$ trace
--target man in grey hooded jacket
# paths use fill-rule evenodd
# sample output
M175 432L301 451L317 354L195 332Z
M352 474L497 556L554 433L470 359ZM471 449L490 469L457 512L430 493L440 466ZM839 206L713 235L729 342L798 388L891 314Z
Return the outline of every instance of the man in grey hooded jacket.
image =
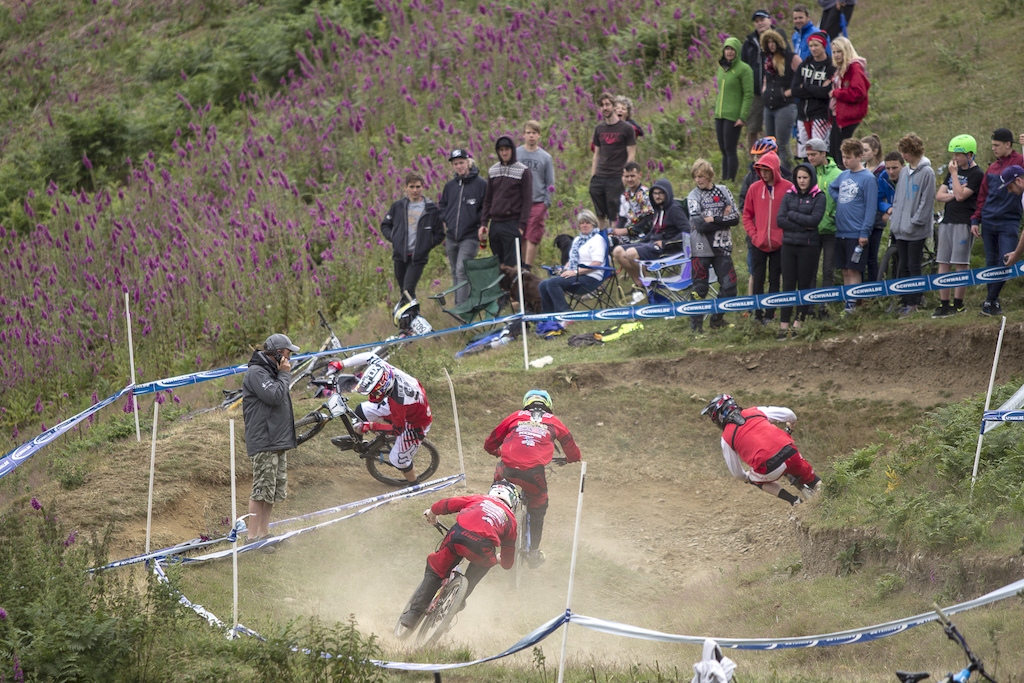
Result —
M900 139L897 148L906 163L900 172L895 191L890 222L890 232L896 244L899 261L899 278L922 275L923 252L926 239L933 234L933 207L936 194L935 174L928 158L924 156L924 147L922 139L911 132ZM922 299L920 292L901 295L899 314L900 318L915 314Z
M243 411L247 453L253 463L253 485L249 505L250 519L247 543L255 542L269 535L269 526L273 504L284 500L286 496L287 450L297 447L293 411L289 391L291 379L291 354L300 351L285 334L271 334L264 343L263 350L254 351L243 379ZM274 552L273 545L261 549L266 552Z

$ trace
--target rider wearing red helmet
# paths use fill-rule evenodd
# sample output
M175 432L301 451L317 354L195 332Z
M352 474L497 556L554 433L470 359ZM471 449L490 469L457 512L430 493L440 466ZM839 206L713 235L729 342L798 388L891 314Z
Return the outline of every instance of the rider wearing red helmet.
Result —
M391 365L371 352L366 352L344 359L343 364L346 368L367 364L355 390L367 396L368 400L356 407L355 412L361 422L353 426L362 433L372 431L398 434L388 460L401 471L409 483L414 484L417 478L413 463L413 459L432 423L431 410L422 384L413 377Z
M723 455L730 471L734 476L794 505L802 502L800 498L791 494L776 481L785 474L806 495L813 495L819 488L820 480L810 465L798 452L789 433L775 426L772 422L784 422L790 429L797 420L795 413L786 407L764 406L741 409L731 396L723 394L716 397L700 413L708 415L723 431L721 442ZM744 470L743 463L751 467L749 471Z

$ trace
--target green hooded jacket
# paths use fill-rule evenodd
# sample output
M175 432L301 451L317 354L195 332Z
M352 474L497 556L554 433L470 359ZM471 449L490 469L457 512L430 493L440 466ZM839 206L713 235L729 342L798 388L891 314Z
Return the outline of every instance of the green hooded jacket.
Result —
M732 121L741 120L746 121L750 114L754 94L753 83L753 73L751 67L740 59L741 42L738 38L730 37L725 40L717 74L718 96L715 109L715 117ZM735 56L731 63L725 63L724 52L725 47L732 47L735 51Z
M816 168L818 188L824 187L826 188L842 173L831 157L826 157L826 165ZM836 230L835 224L836 202L826 190L826 207L825 214L818 227L819 234L835 234Z

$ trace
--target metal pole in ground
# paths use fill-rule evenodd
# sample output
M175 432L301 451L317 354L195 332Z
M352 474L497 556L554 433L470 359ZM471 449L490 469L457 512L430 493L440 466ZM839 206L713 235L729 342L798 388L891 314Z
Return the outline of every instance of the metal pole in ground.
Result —
M130 362L131 382L133 389L136 384L136 377L134 361L133 339L130 310L129 305L129 294L125 292L126 325L127 329ZM141 443L141 436L138 409L138 402L133 390L132 394L133 410L137 437L137 441Z
M155 468L155 457L159 402L154 401L154 412L151 445L151 458L149 480L149 486L147 512L147 523L145 553L148 555L150 552L151 528L152 516ZM138 419L136 414L136 420Z
M466 474L465 470L459 419L456 400L453 383L448 370L444 367L444 372L448 382L450 389L457 446L458 457L459 457L460 470L463 476L462 483L462 488L466 489Z
M1003 316L999 334L987 393L984 407L984 411L989 411L991 396L993 391L998 362L1001 350L1001 346L1004 334L1006 321L1006 317ZM983 439L985 431L986 423L983 418L978 441L972 474L969 501L972 499L974 486L978 472Z
M230 456L231 498L231 522L234 526L237 516L235 470L235 424L233 418L229 422ZM238 543L236 534L235 539L232 543L233 585L233 601L231 639L238 637L237 629L238 621L238 576L237 551Z
M520 239L516 237L515 246L517 257L517 264L519 301L520 305L519 312L521 316L525 316L525 302L524 295L522 262L520 248ZM521 318L521 335L523 347L524 361L524 369L529 371L529 362L526 329L526 322L524 318Z
M571 605L575 571L578 549L578 545L586 469L587 465L586 461L581 461L581 473L572 550L566 607L567 613L571 613ZM563 627L563 638L559 663L558 683L562 683L564 674L568 629L570 622L566 621Z

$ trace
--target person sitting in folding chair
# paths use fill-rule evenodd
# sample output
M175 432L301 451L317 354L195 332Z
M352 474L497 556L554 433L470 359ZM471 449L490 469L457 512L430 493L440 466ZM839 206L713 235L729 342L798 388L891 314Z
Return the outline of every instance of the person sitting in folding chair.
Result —
M697 185L686 198L691 222L690 242L693 289L693 298L704 299L709 291L710 268L714 269L720 288L720 298L736 297L737 293L737 279L731 255L732 245L730 228L738 224L739 213L730 190L724 185L714 185L715 170L711 163L703 159L697 159L691 168L691 176ZM711 316L710 326L714 328L725 327L724 314L718 313ZM691 328L699 334L703 332L703 317L691 316Z
M540 282L539 287L543 313L561 312L570 310L565 297L565 291L580 293L591 292L599 287L605 276L604 266L608 247L607 240L597 228L598 220L595 214L589 210L582 210L576 217L580 234L573 240L568 261L563 269L556 275Z
M684 233L689 233L690 227L686 217L686 213L682 206L675 202L672 184L666 179L662 178L655 182L650 191L651 204L655 211L653 222L650 230L640 242L615 247L613 254L614 261L621 266L633 280L639 289L646 291L640 277L640 267L637 260L653 260L662 257L665 244L680 242L683 238ZM647 298L651 300L650 291Z

